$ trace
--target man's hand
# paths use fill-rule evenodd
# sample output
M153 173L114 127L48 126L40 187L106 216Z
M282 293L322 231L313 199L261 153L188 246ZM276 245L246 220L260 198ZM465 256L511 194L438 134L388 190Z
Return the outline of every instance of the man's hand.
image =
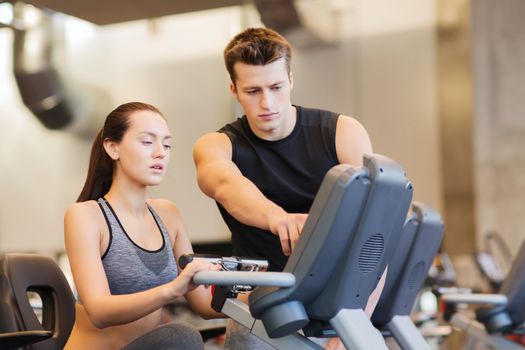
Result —
M334 338L330 338L330 339L325 346L325 349L328 350L346 350L346 348L338 336Z
M371 293L368 299L367 304L364 311L368 318L370 319L378 303L385 284L388 269L388 265L387 265L382 275L375 288Z
M286 213L278 215L274 215L269 218L269 228L272 233L279 236L283 252L287 256L289 256L293 250L303 228L305 222L308 216L307 214Z

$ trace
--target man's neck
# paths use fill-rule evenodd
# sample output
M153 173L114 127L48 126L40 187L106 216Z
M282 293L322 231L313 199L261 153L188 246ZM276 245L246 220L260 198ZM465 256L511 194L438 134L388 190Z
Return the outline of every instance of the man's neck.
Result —
M297 111L296 106L290 105L286 112L286 115L282 115L282 123L279 128L271 130L266 131L260 130L255 130L251 125L250 127L253 133L258 137L264 140L271 141L277 141L285 138L291 134L295 127L297 120Z

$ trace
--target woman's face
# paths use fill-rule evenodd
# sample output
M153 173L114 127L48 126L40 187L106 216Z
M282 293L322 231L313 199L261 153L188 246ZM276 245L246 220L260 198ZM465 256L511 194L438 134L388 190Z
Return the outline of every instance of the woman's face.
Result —
M165 174L169 163L172 138L165 119L157 113L149 110L136 111L129 115L129 127L120 143L114 145L118 155L116 162L117 177L123 175L132 181L145 186L158 185L161 181Z

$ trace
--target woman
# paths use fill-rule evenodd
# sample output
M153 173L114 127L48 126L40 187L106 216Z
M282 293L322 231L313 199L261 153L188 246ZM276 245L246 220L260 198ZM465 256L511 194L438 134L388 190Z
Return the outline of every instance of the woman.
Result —
M210 293L203 287L198 287L191 282L195 272L203 270L219 270L216 266L202 262L192 262L178 275L176 261L181 254L191 253L192 249L180 213L171 201L147 198L147 187L160 184L170 160L171 137L166 121L158 109L148 104L136 102L120 105L108 115L103 127L96 137L92 147L87 179L76 203L70 206L65 215L65 243L79 297L76 307L76 321L65 349L92 349L189 348L191 343L203 343L198 333L189 327L175 325L161 326L161 307L184 294L192 309L205 318L220 316L210 308ZM179 343L169 347L165 344Z

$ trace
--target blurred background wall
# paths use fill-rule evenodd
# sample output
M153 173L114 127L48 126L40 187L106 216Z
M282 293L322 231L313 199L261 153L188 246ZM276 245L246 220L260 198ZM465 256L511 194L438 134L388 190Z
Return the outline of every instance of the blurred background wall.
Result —
M474 142L476 210L477 234L478 242L482 243L486 235L491 232L498 232L504 238L513 254L517 252L525 237L525 179L522 174L525 168L525 25L522 19L525 14L525 2L517 0L503 0L496 3L485 0L473 0L473 24L472 49L475 90L475 103Z
M325 0L301 0L294 3L305 25L319 40L306 40L295 32L287 36L295 48L292 65L295 81L293 103L328 109L353 116L362 122L370 134L375 152L385 154L402 164L415 187L415 200L425 202L441 211L447 225L445 246L459 254L474 250L476 233L499 227L500 216L490 215L495 189L486 197L478 195L494 180L490 175L473 179L478 169L473 154L484 164L492 164L499 155L481 151L487 137L477 138L478 123L473 121L470 34L460 30L470 30L470 1L450 0L451 6L445 11L436 0ZM105 115L118 104L133 100L141 100L158 106L166 115L174 137L174 147L169 172L162 185L152 191L152 195L174 200L179 206L194 242L228 241L229 236L214 203L200 192L196 185L191 151L194 142L203 133L217 129L242 113L228 92L229 79L222 62L222 49L233 35L244 28L263 24L257 4L246 4L106 25L97 25L64 15L55 15L53 60L69 92L81 100L92 131L100 128ZM13 76L13 30L0 27L0 190L3 200L0 206L0 251L26 251L55 252L63 249L63 212L76 198L85 179L92 134L46 129L23 104ZM458 113L467 117L467 124L445 121L446 110L457 114L458 107L442 96L446 74L450 74L453 87L465 88L449 92L466 108ZM459 75L446 70L445 62L456 62L452 48L446 49L445 35L450 39L463 34ZM506 62L504 56L500 60L476 63L476 69L485 70L482 64L488 65L496 77ZM504 119L517 136L520 117ZM454 206L453 195L458 191L465 194L463 207ZM497 35L501 29L508 35L510 45L519 39L498 27L488 27ZM471 146L466 159L453 150ZM454 158L469 164L466 168L455 168ZM510 89L518 89L520 76L516 76ZM497 18L499 12L488 8L489 18ZM485 8L495 6L480 0L476 3ZM498 90L492 79L484 86ZM463 177L458 188L454 187L456 176ZM477 43L483 43L486 35L480 33ZM513 67L519 68L524 60L516 60ZM495 119L493 113L485 112L492 123ZM454 136L454 130L464 130L459 136ZM516 226L501 231L517 231ZM507 49L498 45L490 50ZM464 217L470 224L461 226ZM509 102L489 99L491 103ZM502 202L500 212L507 212Z

